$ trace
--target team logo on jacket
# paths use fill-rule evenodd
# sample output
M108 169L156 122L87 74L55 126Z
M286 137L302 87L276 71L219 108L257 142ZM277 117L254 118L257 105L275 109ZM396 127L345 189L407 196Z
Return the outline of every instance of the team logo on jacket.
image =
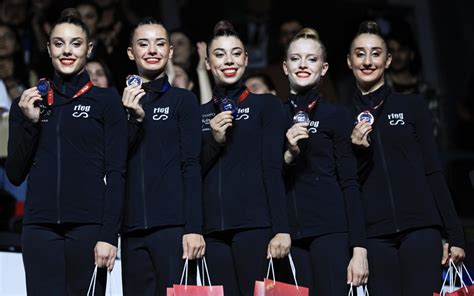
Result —
M235 119L236 121L243 120L248 120L250 117L249 112L250 114L250 107L246 107L248 108L239 108L237 114L236 118Z
M88 118L89 116L89 112L91 108L90 104L89 106L79 105L81 104L74 106L74 111L72 114L73 117L80 118Z
M309 122L308 133L313 133L313 134L317 133L317 129L319 126L319 121L311 121Z
M169 111L169 107L165 107L161 108L154 108L153 111L153 120L158 121L163 120L163 121L168 119L169 115L168 117Z
M404 119L404 114L402 113L392 113L388 115L389 123L389 124L393 126L396 125L403 125L405 124Z

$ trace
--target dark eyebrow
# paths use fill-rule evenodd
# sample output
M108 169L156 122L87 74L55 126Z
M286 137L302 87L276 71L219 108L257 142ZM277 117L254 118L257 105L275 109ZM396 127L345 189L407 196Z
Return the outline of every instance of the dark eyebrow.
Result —
M149 39L145 38L141 38L136 40L137 42L142 41L147 41L148 43ZM157 41L166 41L167 43L167 39L165 38L158 38L154 40Z
M382 48L380 47L375 47L371 48L368 48L370 50L382 50ZM358 47L353 50L365 50L366 48L364 47Z

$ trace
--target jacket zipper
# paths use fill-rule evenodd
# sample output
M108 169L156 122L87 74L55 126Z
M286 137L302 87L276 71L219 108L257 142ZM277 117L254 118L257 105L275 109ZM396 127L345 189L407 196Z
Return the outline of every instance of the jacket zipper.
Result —
M147 212L147 208L145 192L145 174L144 170L143 151L143 145L140 145L140 151L141 171L141 190L143 202L144 219L145 229L148 229Z
M218 163L218 193L220 205L221 225L221 231L224 231L224 216L223 210L222 191L222 186L221 181L222 183L221 172L221 161L219 158Z
M384 174L387 184L389 194L394 222L396 228L396 232L400 232L400 230L397 219L395 205L393 191L391 182L388 174L389 174L387 163L385 157L384 150L385 152L381 139L380 133L378 130L376 131L377 139L380 149L381 159L384 172Z
M57 217L57 224L61 224L61 218L60 199L61 169L61 153L60 132L60 126L62 114L62 108L60 108L59 111L58 118L56 126L56 133L57 155L57 180L56 195Z
M298 212L296 197L297 198L296 190L296 186L292 192L293 196L293 203L295 215L296 222L297 234L297 238L301 237L300 228Z

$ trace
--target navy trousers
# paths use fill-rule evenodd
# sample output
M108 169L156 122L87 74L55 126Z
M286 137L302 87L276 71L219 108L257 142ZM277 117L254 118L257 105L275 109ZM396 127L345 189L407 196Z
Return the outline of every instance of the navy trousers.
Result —
M441 287L442 268L441 264L442 252L442 245L440 231L434 228L423 228L383 237L371 238L368 240L369 280L369 291L371 296L432 296L434 292L439 291Z
M41 296L45 295L52 296L65 296L86 295L94 268L94 248L98 240L101 225L79 224L67 224L28 224L23 226L22 237L22 253L26 276L27 295L32 296ZM104 295L107 271L101 268L98 272L95 295Z
M205 236L206 242L206 254L207 262L212 284L224 286L224 292L226 296L244 296L253 295L255 280L264 280L268 263L266 258L268 244L273 236L272 232L270 228L262 228L260 229L250 229L216 232Z
M122 265L122 275L123 291L125 296L133 296L137 295L144 296L156 296L166 295L166 288L179 283L184 264L182 257L183 250L182 245L183 227L163 227L144 230L140 230L125 234L122 237L121 253Z

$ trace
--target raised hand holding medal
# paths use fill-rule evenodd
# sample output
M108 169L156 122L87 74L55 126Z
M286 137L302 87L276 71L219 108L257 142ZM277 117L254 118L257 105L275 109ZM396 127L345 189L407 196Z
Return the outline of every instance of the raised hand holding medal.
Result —
M122 102L124 106L127 110L129 112L130 116L137 120L138 122L142 122L145 116L144 110L139 100L146 94L145 90L141 87L142 85L142 78L137 75L129 75L126 80L127 87L124 90L122 97Z
M221 100L220 105L220 110L223 111L230 111L234 119L235 119L238 113L238 108L237 104L232 101L231 99L225 98Z

